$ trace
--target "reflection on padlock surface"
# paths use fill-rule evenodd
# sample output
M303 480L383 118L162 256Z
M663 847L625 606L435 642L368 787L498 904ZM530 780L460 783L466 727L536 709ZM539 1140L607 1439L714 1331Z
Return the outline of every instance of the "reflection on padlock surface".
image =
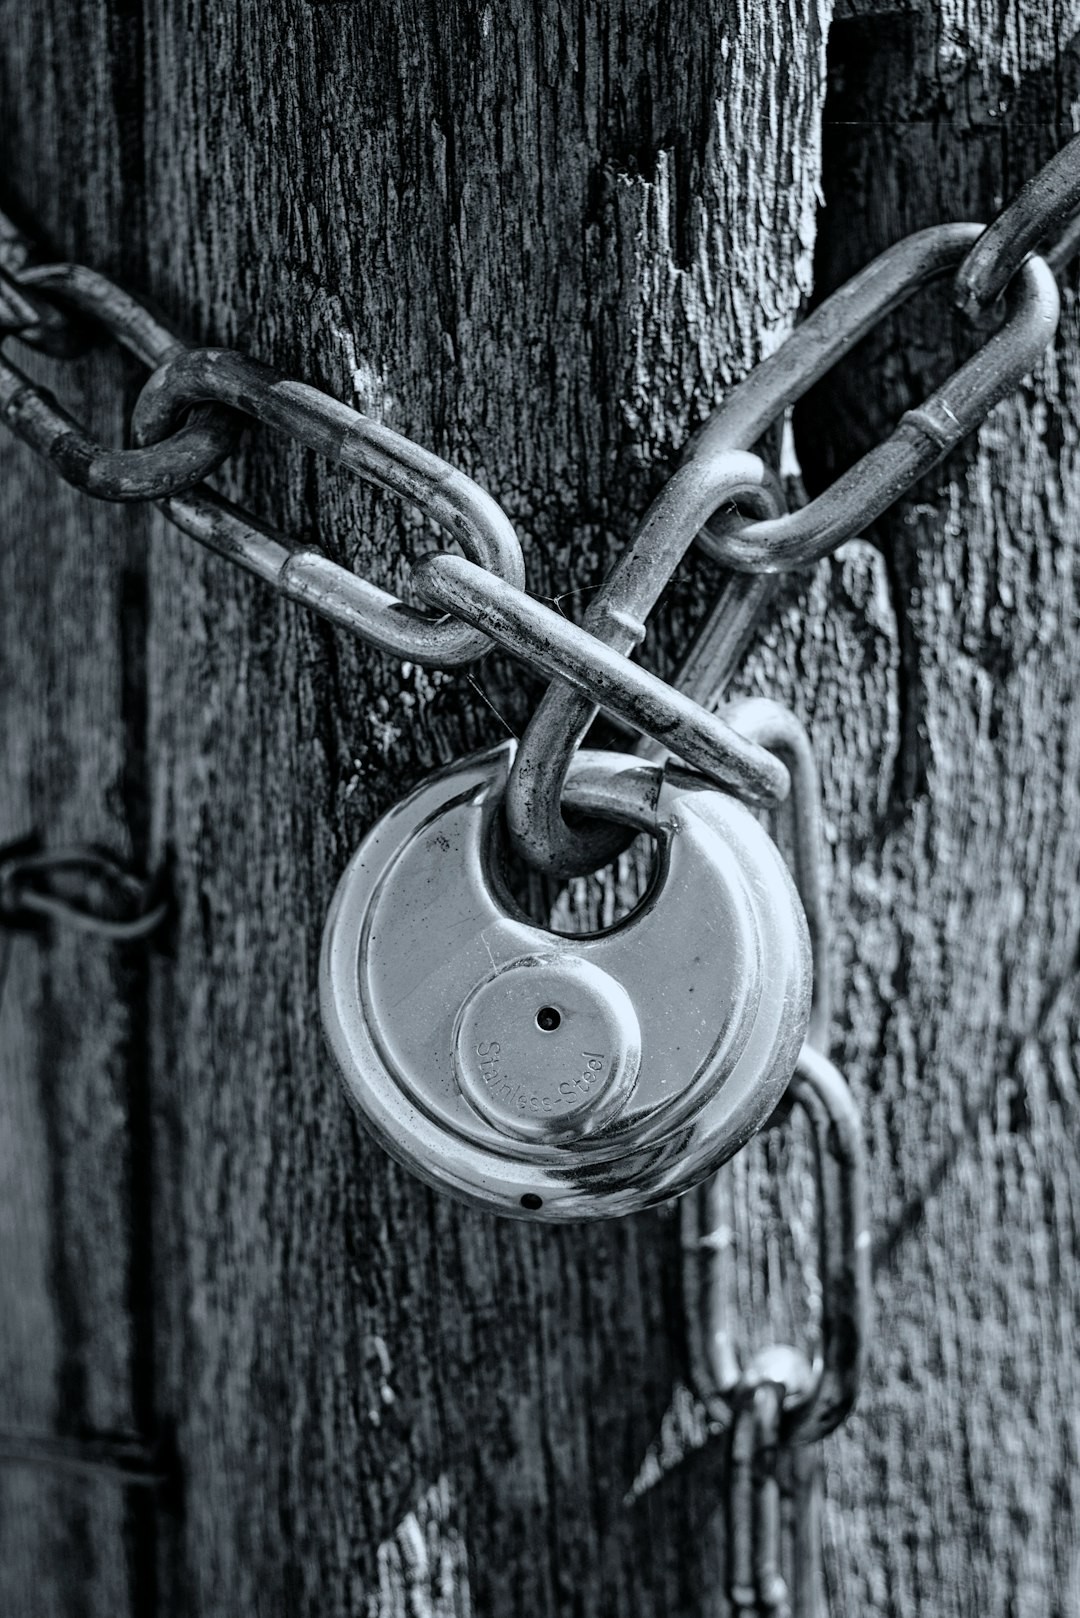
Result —
M321 966L321 1006L327 1038L351 1100L384 1147L429 1183L479 1206L518 1217L569 1220L620 1215L676 1195L702 1179L736 1151L768 1119L792 1074L808 1022L811 974L806 924L787 867L763 827L740 801L674 771L640 825L657 836L656 875L638 907L608 930L568 939L537 926L517 909L500 874L500 811L514 745L509 742L431 777L372 827L341 878L326 925ZM596 777L642 767L627 755L581 752L575 773Z

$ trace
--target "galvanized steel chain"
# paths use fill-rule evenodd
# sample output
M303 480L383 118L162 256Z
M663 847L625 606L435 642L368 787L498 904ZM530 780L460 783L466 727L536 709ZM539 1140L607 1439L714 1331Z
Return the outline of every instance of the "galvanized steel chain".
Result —
M49 396L0 354L0 419L56 468L65 480L99 498L125 501L155 498L173 523L232 562L387 653L427 665L451 668L472 662L491 647L485 616L472 628L466 612L434 620L320 554L268 533L250 516L199 483L232 450L240 409L415 505L459 543L466 556L448 558L442 588L451 590L458 570L471 568L488 591L501 587L502 622L519 621L520 632L509 636L528 661L550 674L572 679L617 718L670 746L684 761L755 800L776 801L787 791L786 776L773 759L660 681L524 594L524 563L517 535L498 504L469 477L411 441L327 395L240 354L217 350L186 350L154 314L107 278L77 265L30 266L18 262L21 250L7 259L0 317L9 335L54 352L65 332L41 313L43 295L100 322L123 347L157 370L138 401L133 420L135 448L111 451L98 443ZM435 573L434 561L417 570L421 593ZM19 239L7 221L0 245Z
M723 1168L681 1201L684 1300L691 1381L713 1423L727 1434L728 1596L735 1611L810 1618L822 1610L820 1462L813 1445L843 1422L856 1401L869 1332L870 1277L863 1141L857 1108L844 1078L828 1058L831 1016L828 907L824 888L820 783L809 737L795 715L778 703L755 697L728 706L728 717L740 731L780 754L790 771L791 864L810 935L813 963L813 995L807 1037L783 1100L767 1128L783 1128L797 1109L809 1123L816 1194L816 1342L811 1349L780 1342L760 1348L742 1366L733 1339L732 1285L736 1255L726 1203L731 1191ZM691 655L681 673L697 700L712 700L715 673Z
M70 483L110 501L155 499L175 525L241 567L389 654L444 668L472 662L496 641L553 679L526 732L507 792L506 814L512 840L529 864L562 876L596 869L627 843L627 828L563 819L562 794L569 763L599 706L750 802L775 805L789 790L787 770L772 755L628 659L660 594L693 541L743 576L728 583L705 631L717 694L770 595L772 574L823 556L874 519L950 450L1025 375L1054 334L1059 306L1053 274L1073 251L1074 224L1043 260L1025 256L1080 207L1080 140L1073 140L989 227L949 224L918 232L884 253L825 302L728 397L697 435L685 460L659 494L578 627L524 593L524 563L517 534L497 503L467 476L421 447L320 391L236 352L187 348L155 314L108 278L77 264L34 264L31 243L0 215L0 331L54 355L69 356L86 344L77 317L89 317L154 371L135 406L133 448L108 450L0 353L0 417ZM952 271L960 307L983 312L1008 287L1006 322L954 376L902 419L894 434L801 511L784 513L776 478L745 453L781 413L915 290ZM431 556L413 571L419 595L450 616L435 620L285 535L270 535L255 519L200 484L235 446L240 411L253 416L417 506L460 544L465 556Z
M799 512L755 514L757 521L716 523L714 514L695 506L692 491L708 485L722 456L749 448L782 414L884 318L923 286L964 264L983 232L976 225L950 225L919 232L886 251L829 298L725 400L699 433L686 459L645 517L632 544L590 605L584 625L602 638L615 637L629 650L628 621L651 606L663 581L643 577L640 557L651 553L656 526L690 544L697 537L708 553L741 574L729 583L706 629L714 674L733 673L750 631L769 597L775 573L819 559L866 527L980 423L993 406L1019 383L1054 337L1060 304L1053 274L1046 262L1032 257L1020 267L1003 327L920 407L908 411L892 435ZM507 799L507 818L516 846L532 862L563 876L597 868L625 846L625 838L604 827L570 826L560 813L562 782L574 752L596 710L563 685L546 692L523 739ZM1073 142L1071 164L1080 168L1080 143Z

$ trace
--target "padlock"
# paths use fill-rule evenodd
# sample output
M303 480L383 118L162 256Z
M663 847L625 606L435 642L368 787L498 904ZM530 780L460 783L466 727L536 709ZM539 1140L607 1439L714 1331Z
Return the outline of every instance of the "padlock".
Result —
M628 755L581 751L567 784L567 807L614 815L656 837L655 874L638 906L609 929L574 937L548 932L522 913L508 890L501 806L515 746L510 741L431 776L371 828L340 880L325 927L320 974L321 1010L328 1043L359 1116L394 1157L438 1189L501 1214L549 1221L618 1216L677 1195L708 1175L766 1123L792 1075L808 1024L811 981L809 935L792 879L771 838L744 804L683 771L658 769Z

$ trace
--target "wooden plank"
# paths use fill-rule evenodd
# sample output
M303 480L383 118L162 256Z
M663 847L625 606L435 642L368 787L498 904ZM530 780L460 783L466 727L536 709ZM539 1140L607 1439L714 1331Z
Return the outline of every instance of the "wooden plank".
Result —
M860 827L842 807L846 785L866 770L857 732L817 725L837 833L838 960L846 990L842 1050L859 1090L873 1156L872 1204L879 1249L877 1347L859 1417L831 1446L828 1528L839 1612L1070 1613L1080 1595L1075 1496L1078 1429L1073 1379L1080 1306L1076 1267L1077 938L1080 927L1080 736L1075 697L1080 612L1080 487L1075 446L1080 333L1073 279L1055 353L967 446L874 529L896 632L895 747L878 810ZM965 9L924 5L917 14L834 24L817 271L822 292L903 233L944 219L986 219L1070 134L1080 75L1076 33L1051 6ZM815 484L828 478L943 376L959 350L945 295L936 290L911 307L812 400L799 427L803 463Z
M723 1610L716 1450L623 1505L680 1377L677 1226L668 1212L585 1233L504 1226L439 1202L385 1162L347 1117L319 1045L312 992L321 916L338 871L365 826L431 765L479 745L525 722L537 687L495 658L476 677L424 676L347 645L158 527L143 580L144 513L127 519L71 499L9 448L4 560L5 811L172 861L179 891L175 950L151 970L86 945L18 946L5 1011L3 1286L21 1301L0 1313L3 1384L19 1423L134 1425L172 1414L185 1476L182 1516L135 1517L114 1492L7 1471L0 1524L5 1611L257 1610L628 1613ZM722 8L670 8L662 70L645 7L516 14L419 6L110 7L56 0L32 19L8 6L1 129L23 206L63 247L149 287L195 337L242 343L430 443L492 487L527 536L531 586L567 601L595 584L707 405L788 325L810 281L823 13L755 8L736 31ZM1076 626L1075 305L1053 367L876 535L792 588L749 662L742 685L790 699L812 723L828 794L844 1058L868 1118L880 1246L879 1345L860 1417L829 1449L829 1569L837 1611L1064 1612L1076 1597L1076 1537L1068 1505L1077 1446L1070 1373L1076 1330L1074 1155L1077 764L1071 709ZM847 21L836 33L820 284L826 287L902 232L940 217L983 216L1069 133L1077 64L1062 19L1026 11ZM228 487L392 587L431 537L355 484L255 434ZM804 413L799 443L808 482L819 482L935 376L953 341L947 321L924 305ZM668 669L711 585L703 571L666 602L649 656ZM116 373L96 361L62 384L104 422ZM783 1310L748 1266L747 1319ZM744 1167L746 1207L764 1203L765 1151Z
M0 1610L27 1617L153 1610L156 1575L155 1512L145 1496L127 1493L96 1470L77 1472L42 1463L42 1440L150 1430L155 1418L147 1293L152 1254L146 1180L145 949L116 946L58 928L36 937L0 935L6 973L0 1030ZM36 832L49 845L92 842L141 860L146 854L142 702L144 539L141 520L83 501L4 434L0 486L0 750L0 843ZM75 3L50 8L3 5L1 127L5 202L59 250L120 270L137 243L121 229L127 182L123 112L116 102L125 70L109 8ZM112 354L67 367L30 366L84 419L121 442L127 370Z
M9 1464L9 1449L32 1449L35 1435L77 1439L100 1433L152 1438L165 1431L154 1385L152 1286L154 1267L152 1096L146 1061L149 967L146 947L120 948L58 932L41 943L16 939L0 1031L4 1041L5 1243L2 1264L3 1426L14 1438L4 1451L0 1607L16 1613L154 1611L158 1564L169 1522L146 1492L121 1490L105 1468L82 1470ZM49 842L91 841L145 865L149 857L146 689L146 532L143 514L95 505L67 490L21 447L4 442L3 612L3 836L38 829ZM75 256L136 286L143 282L141 48L136 7L93 0L60 0L49 6L3 5L0 114L6 175L3 203L59 257ZM139 369L105 349L72 367L26 364L107 441L121 443Z

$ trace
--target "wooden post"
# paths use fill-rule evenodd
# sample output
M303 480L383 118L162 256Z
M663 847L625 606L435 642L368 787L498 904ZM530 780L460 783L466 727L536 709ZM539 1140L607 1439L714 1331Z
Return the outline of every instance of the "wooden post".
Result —
M828 1527L834 1580L843 1578L850 1612L1065 1613L1080 1599L1080 1531L1067 1502L1076 1471L1074 1365L1080 1290L1076 1264L1078 939L1080 935L1080 719L1076 698L1080 632L1080 469L1076 455L1078 324L1074 265L1056 345L1030 384L1000 406L981 432L876 527L875 642L848 654L866 668L863 702L832 727L812 726L831 786L838 974L847 996L842 1058L856 1078L869 1142L877 1264L878 1343L860 1416L830 1449ZM833 23L817 274L822 292L903 233L944 219L986 219L1072 135L1080 81L1080 43L1048 5L974 9L963 28L955 8L924 3L904 17L854 16ZM910 307L808 405L799 434L803 461L816 484L861 450L948 371L967 339L937 291Z
M145 511L93 506L5 440L0 593L4 765L0 834L99 841L171 870L177 903L172 931L148 953L65 936L14 940L0 1022L0 1432L169 1434L178 1480L162 1497L27 1464L0 1465L0 1608L19 1614L271 1613L592 1618L723 1613L722 1445L709 1446L626 1503L683 1377L678 1222L671 1209L587 1230L501 1223L436 1198L390 1163L348 1115L319 1039L314 980L322 916L341 866L371 821L432 766L523 728L540 687L499 655L465 676L402 669L277 600ZM989 20L978 37L885 16L835 24L831 140L821 161L828 3L519 4L190 0L0 0L2 200L56 252L112 271L155 298L192 340L239 346L367 410L461 465L500 499L524 537L531 591L565 601L595 586L708 408L788 329L811 289L819 188L826 194L820 286L919 223L986 213L1064 138L1076 64ZM855 1425L829 1447L828 1568L838 1612L1001 1611L1050 1611L1066 1598L1076 1534L1052 1512L1071 1463L1070 1331L1076 1330L1067 1016L1077 940L1077 732L1069 720L1076 616L1075 325L1070 305L1071 370L1060 360L882 532L790 586L750 658L742 683L789 701L810 721L827 789L843 1053L867 1118L883 1266L871 1387ZM350 477L254 429L220 486L271 520L394 590L437 536ZM912 315L880 386L852 367L799 427L805 474L818 481L953 357L941 303ZM38 367L68 407L118 439L140 377L107 351L71 367ZM718 579L698 560L662 604L644 656L669 673ZM1018 96L1011 126L991 121L1004 41ZM991 137L967 138L962 90L985 84ZM1001 129L1039 125L1000 174ZM863 125L929 118L896 146ZM935 1177L964 1125L974 1140Z

